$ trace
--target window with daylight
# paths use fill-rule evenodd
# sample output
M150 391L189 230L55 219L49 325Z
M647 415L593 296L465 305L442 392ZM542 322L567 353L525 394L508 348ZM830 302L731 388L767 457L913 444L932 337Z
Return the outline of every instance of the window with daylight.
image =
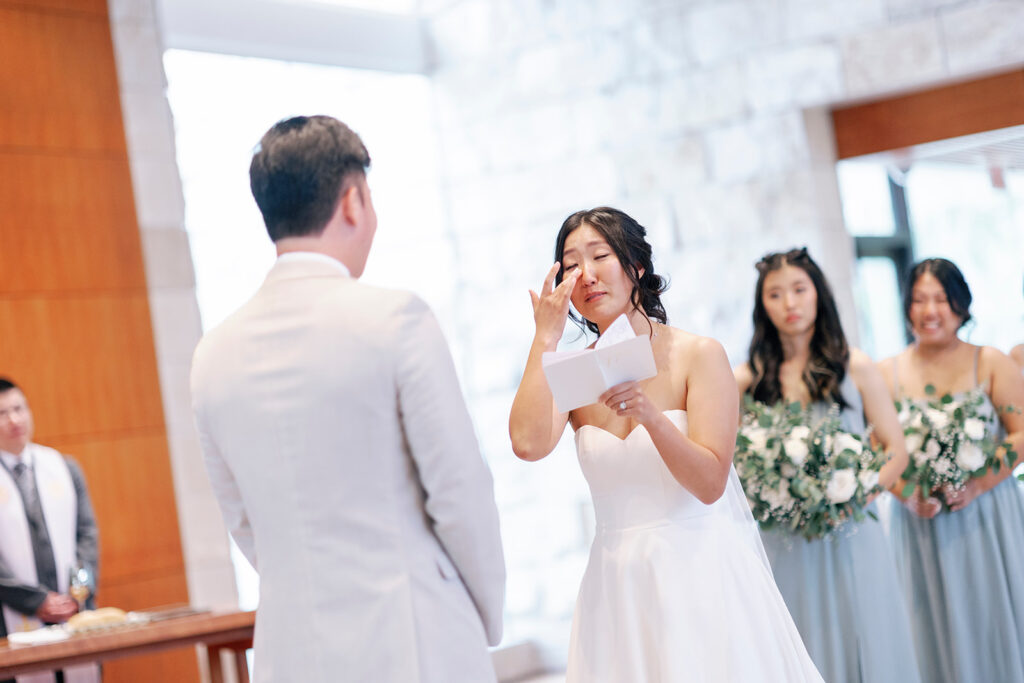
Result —
M900 153L900 167L895 167L892 155L885 153L839 162L838 170L845 221L857 244L856 295L863 346L876 359L897 353L907 342L902 310L902 298L908 269L916 260L932 257L948 258L960 267L973 293L972 318L960 335L972 343L995 346L1004 352L1024 338L1024 228L1024 126L920 145Z
M1018 85L1024 72L1019 69L832 110L832 120L838 163L837 170L845 223L856 244L858 260L856 284L862 344L876 359L896 354L909 339L903 322L902 293L909 269L915 261L931 257L946 257L960 267L973 293L972 320L960 333L965 340L1007 351L1024 338L1024 116L1024 93Z
M425 76L359 70L171 49L164 56L169 98L175 121L178 162L185 196L186 221L195 269L197 294L204 330L213 327L253 295L276 256L248 186L248 169L253 149L264 132L277 120L300 114L328 114L339 118L359 133L372 155L370 180L380 225L363 280L372 284L416 290L433 308L444 327L453 310L454 281L443 277L422 279L424 269L452 272L453 251L444 234L431 116L429 81ZM258 590L256 574L236 550L235 559L241 607L255 608Z

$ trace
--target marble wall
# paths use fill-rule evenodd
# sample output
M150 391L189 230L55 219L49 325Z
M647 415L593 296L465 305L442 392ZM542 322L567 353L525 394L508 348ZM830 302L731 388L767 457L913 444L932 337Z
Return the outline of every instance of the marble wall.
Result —
M856 338L851 286L853 243L843 228L828 107L965 78L1024 62L1024 4L1018 0L857 0L424 0L435 67L436 110L453 237L462 256L454 335L471 351L460 368L480 436L497 481L509 568L508 638L542 638L552 662L563 658L575 592L585 562L591 524L586 492L568 437L548 460L535 464L516 461L507 436L507 415L533 333L527 288L538 288L552 258L554 236L563 218L572 211L606 203L628 211L648 228L657 270L672 279L665 301L672 324L722 340L733 363L742 362L749 337L755 261L765 252L806 244L832 280L850 336Z

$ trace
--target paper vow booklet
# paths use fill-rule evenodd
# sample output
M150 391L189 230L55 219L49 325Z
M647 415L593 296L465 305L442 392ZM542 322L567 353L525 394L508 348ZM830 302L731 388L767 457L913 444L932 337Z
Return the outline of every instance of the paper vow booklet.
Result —
M598 340L594 348L579 351L545 352L542 357L543 370L559 411L564 413L579 407L595 403L606 390L622 382L643 380L657 374L654 358L649 336L636 336L625 315L621 315Z

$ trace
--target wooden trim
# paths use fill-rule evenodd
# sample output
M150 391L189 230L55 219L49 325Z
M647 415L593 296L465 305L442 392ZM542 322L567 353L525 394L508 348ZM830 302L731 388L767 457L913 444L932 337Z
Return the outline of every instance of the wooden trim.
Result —
M909 147L920 144L1024 124L1024 67L1008 72L868 103L833 109L832 116L838 159L842 159Z

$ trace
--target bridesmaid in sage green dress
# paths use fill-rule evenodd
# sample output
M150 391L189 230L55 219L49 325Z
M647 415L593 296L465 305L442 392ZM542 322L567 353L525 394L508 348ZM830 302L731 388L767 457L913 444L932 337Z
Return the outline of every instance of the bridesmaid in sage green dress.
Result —
M895 483L908 462L898 419L880 373L866 353L848 347L831 291L823 274L804 248L766 256L756 265L759 273L754 302L754 333L748 362L734 371L740 393L770 405L779 401L798 402L811 407L811 420L820 420L834 403L841 405L841 429L863 435L866 431L865 416L891 459L879 473L883 489ZM904 683L921 681L914 655L911 631L892 552L880 523L870 517L861 522L849 520L828 538L807 541L800 535L783 529L761 532L777 584L822 678L831 683ZM866 509L875 513L874 501Z

